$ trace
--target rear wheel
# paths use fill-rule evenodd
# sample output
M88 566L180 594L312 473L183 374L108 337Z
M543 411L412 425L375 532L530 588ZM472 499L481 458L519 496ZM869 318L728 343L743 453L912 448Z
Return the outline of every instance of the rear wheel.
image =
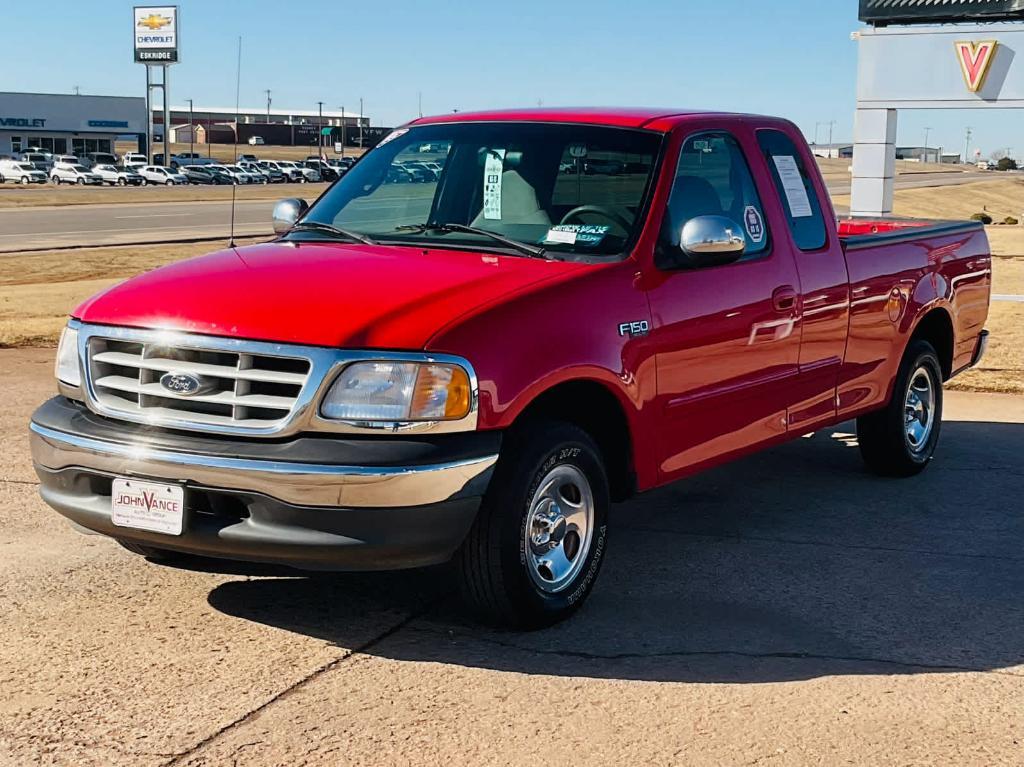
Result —
M599 450L588 434L573 424L541 421L510 435L479 513L456 558L464 598L486 621L516 628L538 628L562 620L578 609L591 591L604 558L610 500L607 476Z
M876 473L886 476L907 477L920 473L932 459L937 445L941 428L943 397L941 365L934 347L926 341L915 340L908 346L900 365L891 400L885 409L859 418L857 424L860 451L869 468Z

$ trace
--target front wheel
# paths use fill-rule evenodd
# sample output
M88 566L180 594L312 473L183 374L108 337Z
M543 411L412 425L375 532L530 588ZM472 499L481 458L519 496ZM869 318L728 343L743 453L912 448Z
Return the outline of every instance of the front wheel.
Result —
M119 178L116 182L118 186L122 186L122 187L127 185L127 181L123 178Z
M570 423L542 421L509 436L476 520L456 556L464 600L489 622L516 628L539 628L563 620L579 608L593 588L607 548L607 524L610 499L607 476L598 447L586 432Z
M79 178L76 183L80 186L84 186L86 182L85 183L85 179L81 178Z
M28 176L22 176L20 180L22 185L27 185L31 182Z
M860 417L857 422L858 441L862 457L873 472L884 476L907 477L920 473L932 459L937 445L941 428L943 397L941 365L934 347L926 341L916 340L910 343L901 362L890 401L885 409Z

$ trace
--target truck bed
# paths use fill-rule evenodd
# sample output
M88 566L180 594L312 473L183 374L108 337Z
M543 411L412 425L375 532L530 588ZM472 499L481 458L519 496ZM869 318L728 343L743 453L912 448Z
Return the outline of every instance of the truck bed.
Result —
M837 220L838 234L846 251L899 243L905 241L962 234L983 230L984 226L980 221L950 221L914 219L880 218L876 219L862 218L848 218Z

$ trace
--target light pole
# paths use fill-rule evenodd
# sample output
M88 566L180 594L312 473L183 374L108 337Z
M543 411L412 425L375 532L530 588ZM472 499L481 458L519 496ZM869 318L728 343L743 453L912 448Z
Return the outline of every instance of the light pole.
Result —
M195 129L193 117L193 99L188 99L189 107L189 125L190 147L190 160L194 150L194 139Z
M928 148L929 136L932 129L929 127L925 127L924 158L924 162L928 163Z
M973 130L971 126L967 126L965 134L965 149L963 157L963 161L965 164L968 163L969 150L970 139L971 139Z
M818 144L818 137L820 125L823 124L820 122L815 122L815 128L813 144L816 145Z
M364 98L360 97L359 102L360 105L359 110L359 145L362 150L363 146L363 99Z
M341 158L344 159L345 155L346 134L345 111L344 105L340 105L341 115Z
M270 123L270 112L272 100L271 93L272 93L270 89L265 90L267 98L266 104L267 106L266 121L268 126Z
M322 110L323 102L318 100L319 115L318 130L318 154L321 158L323 155L323 143L322 145L323 137L323 123Z

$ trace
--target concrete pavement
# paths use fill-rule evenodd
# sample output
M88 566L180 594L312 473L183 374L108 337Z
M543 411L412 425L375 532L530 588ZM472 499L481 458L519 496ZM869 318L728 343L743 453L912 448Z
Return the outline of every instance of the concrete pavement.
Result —
M24 427L32 407L52 392L52 351L0 351L0 637L0 764L104 765L679 764L1022 764L1024 749L1020 702L1024 696L1024 525L1019 499L1024 493L1024 398L950 392L938 458L924 475L907 481L881 480L864 472L848 426L823 432L615 507L608 561L591 600L572 621L546 631L522 634L489 631L464 617L444 570L398 574L314 576L250 567L216 575L199 559L184 568L161 567L130 555L106 539L78 535L37 499Z

